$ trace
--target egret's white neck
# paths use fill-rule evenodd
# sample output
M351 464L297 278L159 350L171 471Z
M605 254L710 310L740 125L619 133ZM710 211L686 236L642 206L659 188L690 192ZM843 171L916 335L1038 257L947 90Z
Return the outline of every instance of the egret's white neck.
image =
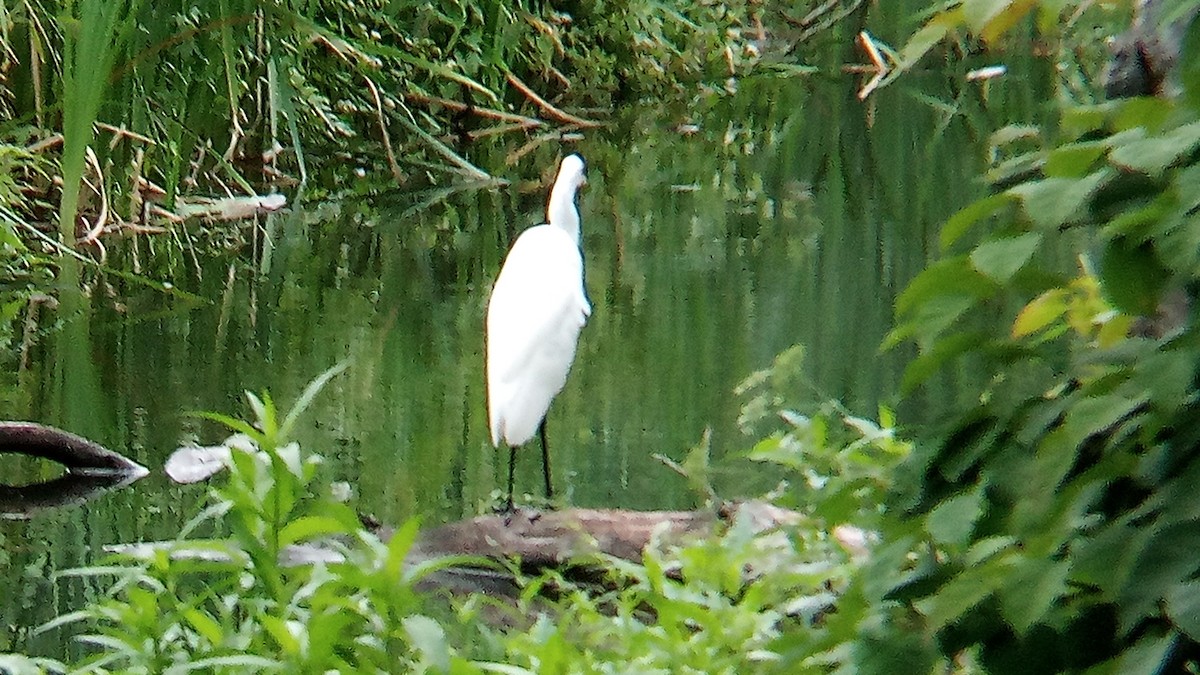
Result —
M558 180L552 188L547 209L548 224L561 228L567 232L578 245L580 240L580 217L575 202L577 186L567 181Z

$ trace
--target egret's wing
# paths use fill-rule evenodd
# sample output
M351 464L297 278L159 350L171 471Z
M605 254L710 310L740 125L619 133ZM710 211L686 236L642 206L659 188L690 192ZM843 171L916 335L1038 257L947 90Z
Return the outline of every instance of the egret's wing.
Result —
M487 369L490 416L494 442L502 436L511 444L520 444L532 436L554 397L563 387L574 356L578 335L590 311L582 289L582 259L579 249L569 237L557 228L541 226L529 229L519 237L506 259L492 292L487 316Z

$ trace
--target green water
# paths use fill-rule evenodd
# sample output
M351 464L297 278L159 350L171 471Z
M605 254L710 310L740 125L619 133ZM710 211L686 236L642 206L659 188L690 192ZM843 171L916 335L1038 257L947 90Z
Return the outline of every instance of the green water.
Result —
M87 306L56 327L42 326L10 408L0 418L31 419L84 434L156 470L150 478L87 504L0 524L0 570L6 591L0 602L0 648L54 654L62 648L62 632L30 635L30 628L96 595L95 585L50 578L59 569L93 563L107 543L171 538L205 501L204 486L171 486L159 470L168 454L186 440L220 441L223 431L183 413L206 409L248 416L242 392L268 389L283 406L295 399L312 377L348 357L352 366L325 389L300 432L300 441L328 457L330 474L353 485L358 508L393 524L416 514L433 523L476 514L504 484L505 457L487 443L482 326L487 294L507 246L521 228L539 222L553 165L566 146L588 158L590 187L582 194L586 286L595 311L583 331L573 372L548 414L555 479L561 500L572 505L645 509L692 508L701 502L683 480L652 457L656 452L679 461L710 429L715 483L723 497L754 495L774 486L777 477L738 458L756 439L738 429L737 383L795 343L807 350L799 402L837 399L855 413L873 417L879 403L892 404L906 352L879 353L897 294L936 252L937 223L981 192L982 140L991 129L989 106L1022 102L968 95L972 108L951 116L948 95L896 87L879 96L873 112L853 98L853 82L768 81L743 83L740 93L701 114L653 109L627 111L607 127L567 146L549 143L510 167L501 160L510 147L479 148L479 162L514 184L509 188L394 195L337 204L300 204L243 232L253 245L237 255L205 261L186 258L176 273L202 301L190 302L100 279ZM518 491L540 494L540 455L533 444L519 456ZM923 403L903 404L902 419L920 419ZM21 464L25 481L49 468Z

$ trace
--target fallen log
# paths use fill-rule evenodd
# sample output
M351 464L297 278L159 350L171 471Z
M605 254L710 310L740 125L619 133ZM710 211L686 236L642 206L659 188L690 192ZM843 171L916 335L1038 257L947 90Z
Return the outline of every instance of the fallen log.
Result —
M115 475L141 477L148 474L148 470L139 464L90 440L62 430L30 422L0 421L0 453L12 453L43 458L62 464L70 473L81 475Z
M499 561L520 561L524 569L534 571L594 559L597 554L635 562L640 561L645 550L655 539L664 544L681 543L687 539L710 536L719 522L732 522L736 517L750 518L755 532L762 532L798 522L802 515L761 501L729 502L716 510L680 511L636 511L609 509L572 509L544 512L521 509L512 514L486 515L437 527L423 532L414 548L414 556L426 559L446 555L473 556Z

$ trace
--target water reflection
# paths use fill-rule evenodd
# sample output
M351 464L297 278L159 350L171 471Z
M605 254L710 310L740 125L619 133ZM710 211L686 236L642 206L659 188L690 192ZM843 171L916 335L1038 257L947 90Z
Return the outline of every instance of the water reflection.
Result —
M556 484L571 505L684 509L699 503L684 480L651 458L657 452L679 460L711 428L717 490L724 496L754 494L776 480L733 458L753 442L737 429L736 383L794 343L805 344L809 357L802 397L838 397L852 410L872 416L883 392L894 391L903 353L878 354L895 295L927 259L935 223L975 195L976 157L968 124L943 126L936 110L917 99L894 95L880 100L873 128L847 88L746 81L739 95L703 115L644 109L570 147L588 157L591 187L581 196L587 287L593 306L567 386L549 411ZM485 298L509 243L523 227L541 222L545 187L561 148L543 147L515 167L503 167L504 148L479 147L477 162L514 181L505 190L458 190L423 211L409 209L431 195L386 195L374 203L309 204L267 218L260 230L245 232L257 255L188 262L178 273L207 304L195 304L131 288L114 299L99 292L73 339L50 344L26 382L64 382L32 388L27 416L88 433L107 445L129 449L136 461L158 469L172 450L189 441L212 444L228 433L182 412L196 410L246 413L242 391L267 389L286 406L320 372L349 356L352 367L330 383L309 414L299 440L326 455L335 478L356 485L360 508L394 524L416 513L435 523L475 513L504 485L506 457L488 443L482 351ZM89 591L80 583L53 595L42 574L91 561L102 544L171 538L205 499L205 489L156 479L98 500L85 515L56 514L24 524L0 523L5 587L23 589L0 603L2 625L33 626L71 608ZM518 457L518 491L539 492L540 458L532 445ZM0 638L36 653L62 636ZM41 376L72 372L83 384Z
M96 498L108 491L125 487L142 477L135 474L90 475L69 473L50 480L19 486L0 484L0 517L12 519L30 519L45 511L79 505Z

